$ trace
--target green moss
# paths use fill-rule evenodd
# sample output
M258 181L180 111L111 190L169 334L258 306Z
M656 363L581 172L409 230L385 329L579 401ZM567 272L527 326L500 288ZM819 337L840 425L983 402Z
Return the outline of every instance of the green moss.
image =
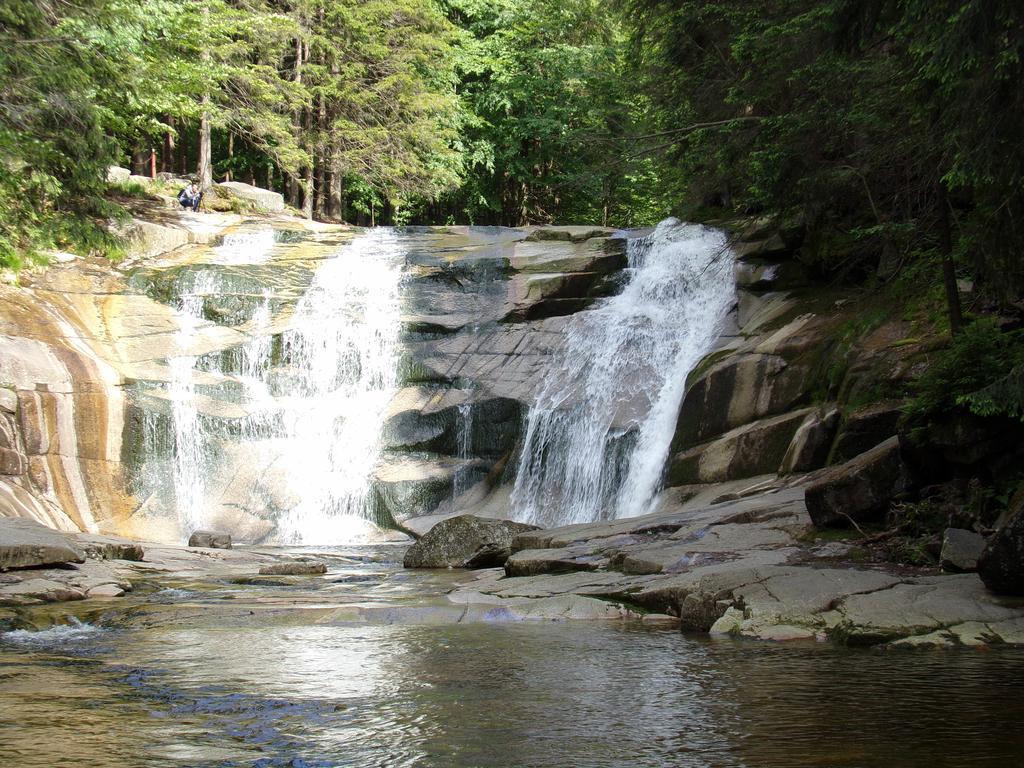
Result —
M691 372L687 375L686 386L687 390L696 381L699 379L716 364L725 359L736 351L730 348L726 348L712 352L701 359Z

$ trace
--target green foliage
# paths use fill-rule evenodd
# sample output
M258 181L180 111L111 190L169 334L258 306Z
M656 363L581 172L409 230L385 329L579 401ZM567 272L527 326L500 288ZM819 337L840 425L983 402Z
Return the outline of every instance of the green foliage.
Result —
M466 180L458 192L445 198L440 211L445 219L517 225L533 222L648 224L664 216L664 210L654 199L658 169L649 158L633 155L624 145L644 109L644 98L631 87L625 59L625 34L622 21L613 7L598 0L498 0L446 0L449 16L463 31L458 56L464 112L460 141L467 168Z
M0 265L15 268L39 259L40 251L50 248L87 248L98 239L96 219L110 213L102 198L104 169L113 155L114 143L105 135L102 113L95 103L96 79L109 75L111 66L86 43L70 36L76 24L95 17L100 1L53 7L33 0L12 0L0 6Z
M1001 331L992 319L979 319L969 325L953 339L948 347L935 353L927 370L916 383L917 394L908 406L906 414L911 424L919 425L954 408L965 405L979 415L1005 414L1011 416L1021 416L1020 368L1024 362L1024 331Z
M995 380L976 391L958 397L958 404L967 405L972 412L980 416L993 416L1000 415L1024 421L1024 364L1017 363L1007 374ZM1024 358L1019 352L1014 358Z
M922 254L939 248L947 196L952 204L954 254L960 271L970 271L1005 303L1024 290L1024 233L1018 225L1024 215L1024 91L1019 87L1024 74L1024 4L1011 0L799 0L791 2L622 0L632 22L637 79L652 102L651 117L667 146L653 147L676 159L662 183L686 189L685 209L693 211L716 205L742 212L795 208L803 211L810 235L801 256L827 273L866 275L879 266L905 268Z

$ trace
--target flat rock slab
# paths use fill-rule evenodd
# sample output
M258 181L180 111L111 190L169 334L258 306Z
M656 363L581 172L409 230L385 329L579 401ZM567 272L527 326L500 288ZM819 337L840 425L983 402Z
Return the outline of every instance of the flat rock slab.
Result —
M216 185L217 190L256 204L262 209L270 213L281 213L284 209L284 203L283 196L279 193L240 182L223 182Z
M68 537L33 520L23 519L0 518L0 570L15 568L29 568L70 563L82 563L85 559L85 552Z
M508 606L509 601L548 599L562 595L598 597L675 618L684 629L775 641L824 640L853 645L889 644L910 647L974 646L993 643L1024 644L1024 600L991 594L975 573L936 575L903 572L886 565L844 562L854 549L849 543L834 542L826 546L805 539L812 529L804 500L804 484L798 480L789 486L731 500L692 507L668 497L660 511L645 517L527 532L516 538L517 551L506 563L504 576L493 571L456 591L453 598L471 603L481 595L502 600L497 606Z
M277 563L261 567L259 570L259 575L289 575L293 576L312 575L321 575L327 573L327 567L326 563L317 561L299 561L295 562L285 562Z

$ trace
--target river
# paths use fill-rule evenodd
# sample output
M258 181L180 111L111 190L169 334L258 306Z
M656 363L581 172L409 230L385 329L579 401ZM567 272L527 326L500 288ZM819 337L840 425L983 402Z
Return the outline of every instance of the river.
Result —
M0 634L0 764L27 768L61 766L536 766L863 767L1014 766L1024 752L1024 652L1011 650L916 653L841 649L814 643L780 644L688 636L631 622L458 622L437 597L460 577L452 572L410 572L400 569L400 545L319 549L332 565L327 576L306 587L221 583L151 591L144 585L115 605L69 604L83 624ZM377 608L371 619L337 610L354 603Z

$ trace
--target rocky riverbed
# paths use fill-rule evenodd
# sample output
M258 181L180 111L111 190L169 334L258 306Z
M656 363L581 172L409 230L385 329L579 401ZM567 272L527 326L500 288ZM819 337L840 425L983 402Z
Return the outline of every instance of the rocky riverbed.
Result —
M783 487L709 505L681 504L649 516L616 522L518 533L504 568L351 572L363 554L398 564L408 544L400 542L338 552L331 548L260 548L215 549L152 544L86 534L61 534L27 521L0 519L0 601L0 620L9 630L98 617L105 623L120 626L157 613L169 621L189 621L211 610L223 622L316 623L320 625L377 624L442 624L560 620L631 622L764 640L803 640L899 648L1024 645L1024 599L991 596L976 574L949 574L867 563L867 551L853 543L816 540L798 487Z

